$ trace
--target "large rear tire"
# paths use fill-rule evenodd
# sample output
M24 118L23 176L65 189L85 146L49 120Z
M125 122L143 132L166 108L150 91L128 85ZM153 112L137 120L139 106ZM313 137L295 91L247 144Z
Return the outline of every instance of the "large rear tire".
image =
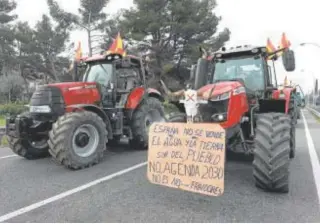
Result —
M83 111L81 112L68 113L60 117L53 125L52 129L49 134L49 144L50 148L49 151L54 161L70 169L76 170L86 168L97 164L102 160L108 139L107 136L107 131L105 122L95 113L88 111Z
M131 147L135 149L148 149L148 144L149 128L153 122L166 122L164 108L161 102L157 98L153 97L149 97L144 100L141 103L134 113L132 119L132 123L131 127L132 131L132 138L129 142Z
M253 174L257 187L267 191L286 193L289 193L289 165L290 161L289 157L290 153L290 138L291 120L289 116L281 113L268 113L258 115L257 122L254 153L253 170Z

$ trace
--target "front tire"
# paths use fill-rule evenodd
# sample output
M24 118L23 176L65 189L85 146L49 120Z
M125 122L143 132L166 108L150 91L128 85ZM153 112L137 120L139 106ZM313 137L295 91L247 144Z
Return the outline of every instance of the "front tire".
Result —
M148 145L149 128L153 122L162 122L166 121L165 116L164 108L162 104L157 98L153 97L149 97L144 100L141 103L134 113L132 119L132 123L131 127L132 131L132 138L129 142L131 147L135 149L147 149Z
M279 113L258 114L257 122L254 153L253 170L253 174L257 187L267 191L286 193L289 193L289 168L290 158L289 160L290 152L290 137L291 121L289 116Z
M29 160L33 160L47 157L49 156L49 152L48 151L49 147L46 139L44 139L37 141L33 141L29 139L22 139L11 137L7 136L9 137L7 137L10 149L16 154Z
M30 136L29 135L27 139L14 138L16 137L7 136L9 147L14 153L29 160L44 158L49 156L49 146L47 142L48 137L42 136ZM22 117L29 117L31 116L29 112L25 112L19 115Z
M104 152L106 149L106 144L108 140L107 135L106 123L95 113L88 111L83 111L81 112L68 113L60 117L53 125L52 129L49 134L49 140L48 142L50 147L49 151L54 161L70 169L76 170L86 168L97 164L102 160Z

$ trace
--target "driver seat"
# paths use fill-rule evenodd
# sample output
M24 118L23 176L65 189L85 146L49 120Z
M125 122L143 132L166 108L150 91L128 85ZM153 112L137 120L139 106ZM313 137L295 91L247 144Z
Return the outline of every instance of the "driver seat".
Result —
M136 74L132 74L131 70L130 73L130 74L125 73L119 74L118 72L117 77L118 83L117 94L117 107L119 108L123 108L125 105L128 96L134 87L135 88L137 85L136 78Z

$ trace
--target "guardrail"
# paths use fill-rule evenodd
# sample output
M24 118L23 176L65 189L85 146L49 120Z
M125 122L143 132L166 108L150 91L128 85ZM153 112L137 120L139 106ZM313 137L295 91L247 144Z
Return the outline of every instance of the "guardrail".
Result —
M308 106L306 108L312 113L319 118L320 118L320 112L319 112L316 110Z

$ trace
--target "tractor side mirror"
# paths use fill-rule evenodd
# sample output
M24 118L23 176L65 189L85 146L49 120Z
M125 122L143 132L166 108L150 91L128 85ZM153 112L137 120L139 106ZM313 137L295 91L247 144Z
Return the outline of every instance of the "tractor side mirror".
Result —
M285 50L282 56L282 60L283 64L284 67L287 72L291 72L295 70L295 55L293 50L288 49L286 50Z
M201 58L199 58L198 61L195 74L195 78L194 87L196 90L200 88L205 85L206 85L208 77L209 63L209 61L205 59Z

